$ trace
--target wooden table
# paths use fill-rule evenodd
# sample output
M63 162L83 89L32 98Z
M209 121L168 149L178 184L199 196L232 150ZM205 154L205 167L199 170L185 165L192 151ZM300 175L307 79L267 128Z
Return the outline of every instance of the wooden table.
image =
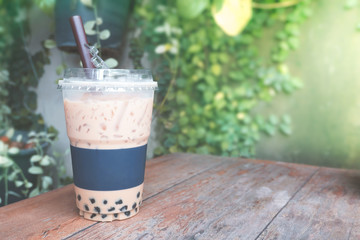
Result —
M0 239L176 239L360 239L360 171L335 169L295 164L247 159L218 157L186 154L173 154L147 161L143 204L138 215L127 220L108 223L92 222L79 217L75 204L73 185L67 186L42 195L0 208Z

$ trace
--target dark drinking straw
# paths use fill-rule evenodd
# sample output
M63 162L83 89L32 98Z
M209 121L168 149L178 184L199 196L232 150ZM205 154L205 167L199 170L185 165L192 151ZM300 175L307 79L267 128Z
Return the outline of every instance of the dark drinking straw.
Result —
M91 61L91 55L88 47L86 47L88 44L83 24L82 20L80 16L76 15L77 16L73 16L69 19L72 29L77 45L78 50L80 55L83 66L83 68L95 68L95 67Z

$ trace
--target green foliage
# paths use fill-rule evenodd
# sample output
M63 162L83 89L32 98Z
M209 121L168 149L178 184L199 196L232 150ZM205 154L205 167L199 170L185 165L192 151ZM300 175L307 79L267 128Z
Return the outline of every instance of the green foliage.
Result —
M301 81L290 75L284 62L290 51L298 47L299 26L311 13L309 6L311 1L305 0L293 7L284 9L262 10L254 10L252 19L244 31L236 37L226 36L212 19L209 5L199 14L190 19L184 18L181 6L171 1L159 0L137 2L133 19L133 28L142 32L131 43L132 51L130 55L135 61L135 66L139 68L139 49L143 48L148 54L154 68L154 75L159 85L156 112L158 119L158 134L161 147L155 150L155 154L160 154L179 151L237 156L252 156L255 151L255 145L262 133L272 136L279 130L286 135L291 135L291 122L289 116L279 118L275 116L265 117L254 114L254 108L261 102L269 102L278 94L290 94L301 86ZM255 41L261 37L264 30L276 23L280 29L276 34L277 41L267 65L260 59Z
M7 201L9 195L31 197L43 192L47 191L52 184L52 177L48 176L49 170L55 164L55 160L44 152L44 147L52 144L58 132L55 128L46 126L41 114L35 113L37 106L37 99L36 90L40 78L44 72L44 65L49 63L48 53L48 49L43 49L33 54L28 48L28 38L30 31L27 16L27 11L33 4L31 1L19 0L13 1L4 1L0 2L0 50L2 53L0 57L0 135L10 129L23 130L30 133L28 143L32 151L37 153L28 160L31 165L29 169L22 169L19 164L18 160L22 153L18 148L0 141L0 173L1 193L5 193L5 198L1 202L6 205ZM46 7L54 3L54 1L35 1L44 11ZM28 173L37 176L37 183L31 183L26 176ZM16 192L8 190L8 183L15 187ZM44 44L49 48L55 45L51 42L48 41ZM21 142L21 140L16 140L16 142Z
M22 151L16 147L10 146L0 140L0 180L1 188L4 192L4 198L3 205L7 205L9 195L13 195L20 198L21 196L26 197L32 197L44 192L48 191L53 184L53 177L51 177L51 168L56 165L55 159L44 152L45 149L53 142L55 135L51 133L41 132L38 133L30 132L27 137L26 143L34 145L34 154L29 158L30 164L29 169L22 169L18 162L13 158ZM13 129L6 131L9 138L21 140L24 136L20 134L14 137L12 136L14 133ZM29 174L38 176L36 182L32 183L28 178L24 170L27 170ZM9 190L10 183L16 187L13 192ZM30 150L21 150L25 152Z
M16 1L7 1L2 3L0 14L0 26L2 37L0 41L0 49L3 53L0 59L0 80L0 101L2 106L0 109L0 119L3 119L1 129L5 129L11 126L21 130L44 130L44 122L41 115L35 113L37 106L37 98L35 90L38 84L38 82L44 71L44 65L49 63L48 53L47 50L41 50L32 55L28 49L26 36L30 33L26 14L26 10L31 6L31 2L18 0Z
M178 10L179 15L185 18L190 19L197 17L200 13L201 14L209 4L209 0L199 0L195 1L191 0L177 0L176 2L176 6Z
M50 16L52 16L54 12L54 8L56 0L35 0L35 3L39 8L40 9L45 13Z

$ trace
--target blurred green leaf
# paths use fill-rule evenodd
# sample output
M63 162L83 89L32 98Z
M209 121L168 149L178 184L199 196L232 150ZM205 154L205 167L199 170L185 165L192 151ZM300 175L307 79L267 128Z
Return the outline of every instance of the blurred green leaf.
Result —
M96 35L96 31L94 30L96 22L95 20L93 20L85 22L84 27L85 33L88 35Z
M57 66L56 70L56 74L59 75L63 74L64 70L64 65L62 64L58 66Z
M49 166L51 163L50 157L49 156L45 156L41 159L40 164L42 166Z
M21 195L13 191L8 191L8 194L19 198L21 197Z
M56 43L55 41L51 39L48 39L44 41L44 47L48 49L51 49L56 47Z
M93 6L93 1L91 0L80 0L82 4L90 8L94 7Z
M289 125L290 123L291 125L291 117L288 115L283 115L282 120L284 123Z
M344 7L347 11L348 10L352 9L358 5L358 0L346 0L345 5L344 3Z
M29 195L29 198L36 196L40 194L40 192L38 188L36 188L32 190Z
M42 179L42 188L44 189L48 189L53 183L53 181L51 177L47 176L44 176L40 179Z
M118 61L116 59L112 58L109 58L105 60L105 64L110 68L116 68L118 65Z
M31 166L28 170L29 173L32 174L36 175L43 174L43 169L41 167L35 166Z
M209 0L195 0L197 1L189 0L176 0L176 5L180 15L185 18L190 19L192 19L196 17L202 13L209 4Z
M35 162L39 162L43 157L40 155L33 155L32 157L31 155L30 162L34 163Z
M17 188L22 186L24 183L25 182L21 181L17 180L19 181L15 181L15 185Z
M290 126L288 125L282 124L281 126L280 124L280 129L282 133L286 135L290 135L292 134L292 130Z
M105 40L109 38L110 38L111 34L109 30L107 29L103 30L100 32L99 38L102 40Z
M273 115L272 114L269 118L270 123L273 125L277 125L278 124L278 120L277 116Z
M30 188L34 185L30 182L26 182L25 185L25 187L29 189Z

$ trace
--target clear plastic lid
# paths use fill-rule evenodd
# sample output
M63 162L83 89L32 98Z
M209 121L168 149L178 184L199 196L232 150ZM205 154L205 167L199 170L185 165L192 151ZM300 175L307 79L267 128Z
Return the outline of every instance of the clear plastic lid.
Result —
M141 70L133 69L103 69L81 68L71 68L65 70L64 79L59 81L58 86L59 89L65 90L96 91L136 91L157 90L157 82L153 81L152 75L150 70L141 69Z

